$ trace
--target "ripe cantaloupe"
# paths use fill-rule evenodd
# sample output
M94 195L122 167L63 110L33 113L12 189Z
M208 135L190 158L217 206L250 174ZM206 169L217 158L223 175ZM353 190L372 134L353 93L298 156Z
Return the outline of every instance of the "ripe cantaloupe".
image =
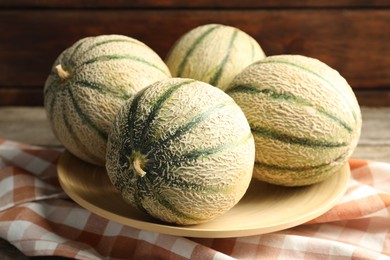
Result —
M140 90L156 81L170 77L170 73L166 65L156 53L142 42L123 35L102 35L95 37L88 37L80 40L62 52L55 62L46 81L44 91L44 105L54 133L66 149L81 159L90 163L102 166L105 164L105 158L108 133L114 116L121 105L128 99Z
M224 90L234 77L246 67L252 63L265 57L264 52L256 40L246 33L234 27L218 24L208 24L194 28L179 38L169 52L165 60L170 70L173 77L181 77L199 80L220 88Z
M226 92L234 99L244 112L249 122L256 144L256 155L254 171L254 177L270 183L288 186L299 186L311 184L325 180L339 170L346 162L356 147L360 135L362 122L360 109L354 93L348 83L338 72L319 60L299 55L278 55L268 57L251 65L234 78Z
M116 116L109 137L108 143L106 167L110 180L126 201L133 206L163 221L183 225L196 224L206 222L226 212L238 202L246 191L251 180L254 161L255 150L253 138L249 125L242 111L233 100L223 91L208 84L191 79L179 78L173 78L157 82L141 91L123 105Z

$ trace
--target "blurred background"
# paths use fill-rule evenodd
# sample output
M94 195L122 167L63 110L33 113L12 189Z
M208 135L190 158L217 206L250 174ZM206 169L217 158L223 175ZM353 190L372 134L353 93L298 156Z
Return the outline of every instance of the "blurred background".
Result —
M120 0L71 0L67 1L51 0L0 0L0 106L43 106L43 85L54 61L61 52L80 38L104 34L122 34L141 40L164 58L172 45L181 35L199 25L210 23L219 23L234 26L248 33L258 41L267 55L284 54L301 54L319 59L340 72L351 85L361 105L368 106L390 106L390 0L297 0L293 1L285 0L274 1L270 0L227 0L221 1L199 0L186 1L172 0L134 0L130 1Z

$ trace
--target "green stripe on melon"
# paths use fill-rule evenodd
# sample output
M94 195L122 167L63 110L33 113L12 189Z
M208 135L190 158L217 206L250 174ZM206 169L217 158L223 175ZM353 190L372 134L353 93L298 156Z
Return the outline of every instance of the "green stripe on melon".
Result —
M233 44L235 40L237 37L239 31L238 30L234 30L230 39L229 42L225 56L222 59L220 63L216 68L211 79L210 80L210 84L214 86L218 86L219 85L219 81L221 78L226 67L226 65L232 55L232 50ZM253 57L253 49L252 50L251 54L252 53L251 57ZM250 46L253 48L253 44Z
M78 81L74 83L74 84L81 88L83 87L92 89L102 94L110 95L111 96L119 99L126 100L130 98L131 96L125 90L127 86L131 88L131 84L126 84L128 85L124 87L120 87L117 89L113 89L105 85L95 82L82 81Z
M103 55L105 56L101 56L93 58L82 63L78 65L75 69L79 69L81 67L97 62L102 62L118 60L127 60L131 62L137 62L149 67L152 68L159 70L162 73L168 76L171 74L166 70L165 65L166 64L162 64L165 66L160 66L146 60L140 57L132 55Z
M284 101L292 103L309 108L309 107L317 110L317 112L322 114L327 117L328 117L338 123L348 131L352 132L353 130L347 123L340 119L336 116L326 111L326 109L319 107L311 102L309 99L305 99L301 97L296 96L293 94L286 91L281 92L274 89L270 85L270 88L266 88L246 85L235 85L234 87L229 89L227 92L230 93L236 92L247 93L260 94L260 93L264 94L265 99L266 98Z
M224 92L208 84L190 79L175 78L160 81L141 91L127 102L119 111L115 119L109 136L106 168L111 181L128 203L163 221L185 225L206 222L225 212L235 205L244 194L251 179L254 161L254 147L253 136L245 116L235 102Z
M354 109L356 109L356 103L354 99L351 99L351 95L353 98L354 96L352 89L343 90L338 88L338 84L345 85L345 79L339 75L337 71L333 70L329 71L326 66L322 66L325 64L320 64L319 68L313 69L310 62L303 62L299 64L291 62L287 59L286 60L282 59L274 60L271 58L266 60L257 62L260 63L279 64L283 64L289 66L294 67L300 71L303 71L315 77L316 77L324 82L337 93L341 96L345 103L351 106L351 112L356 120L356 115ZM335 82L327 79L327 77L332 78Z
M64 129L58 131L65 130L65 132L56 132L54 133L58 136L64 136L70 140L74 146L77 146L79 151L81 151L87 157L97 161L100 159L95 155L94 151L90 151L90 147L85 146L82 140L81 141L77 134L77 129L73 129L76 127L71 123L74 118L69 118L67 113L63 113L62 115L63 125ZM63 107L63 111L67 111L67 107Z
M319 182L328 178L344 165L356 146L360 135L362 120L359 106L350 86L340 74L319 60L298 55L278 55L268 57L249 66L236 76L226 91L237 103L245 113L255 139L256 149L254 176L263 181L286 186L300 186Z
M67 89L68 90L67 92L70 100L69 100L75 113L72 118L74 121L74 116L78 116L79 118L88 128L93 130L93 132L96 132L99 137L104 140L107 140L108 136L108 133L93 121L93 120L88 114L88 113L81 108L74 94L73 93L72 89Z
M55 62L45 84L44 94L45 108L54 133L67 150L84 161L101 166L105 165L105 158L108 134L113 118L121 105L132 96L147 86L159 80L169 78L170 74L169 69L157 54L143 43L129 37L120 35L102 35L95 37L88 37L80 40L61 53Z
M104 45L108 45L112 43L122 43L120 42L134 44L143 45L143 43L137 40L131 38L125 37L126 38L120 37L118 38L114 38L108 39L104 41L97 41L97 42L93 44L88 46L88 49L84 50L82 53L78 53L78 51L77 51L84 42L81 42L80 45L77 46L75 51L72 54L73 58L77 59L81 59L82 57L90 52L95 50L96 48L101 47ZM77 57L74 56L77 55Z
M178 138L195 127L197 126L205 120L213 113L217 112L218 110L222 109L226 106L231 105L233 106L236 105L235 102L229 101L226 102L220 103L216 105L206 109L197 115L190 119L185 123L181 126L177 128L174 132L170 133L164 137L163 138L161 134L156 134L157 140L158 141L153 141L155 142L149 145L152 145L163 146L172 141ZM149 146L143 146L147 148Z
M144 124L140 137L143 143L146 141L146 137L151 128L151 124L155 119L162 107L166 102L179 88L187 85L195 81L191 80L187 80L189 81L184 81L179 83L172 86L163 93L156 101L152 106L152 108ZM139 148L136 146L144 145L142 144L135 144L135 148Z
M166 58L166 62L173 76L178 77L191 78L205 82L224 90L233 78L247 66L254 62L263 59L265 55L259 44L250 36L237 28L218 24L207 24L195 28L181 36L170 50Z
M190 59L195 50L198 46L203 41L206 36L219 27L218 25L214 25L210 26L203 32L199 35L189 47L186 51L181 61L178 66L175 76L180 77L184 76L183 75L183 71ZM172 55L172 49L168 55ZM176 45L179 44L177 41Z

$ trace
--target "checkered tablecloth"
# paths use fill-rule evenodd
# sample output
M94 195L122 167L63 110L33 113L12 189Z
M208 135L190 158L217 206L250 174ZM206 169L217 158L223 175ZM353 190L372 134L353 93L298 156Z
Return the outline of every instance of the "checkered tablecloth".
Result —
M390 164L378 162L371 162L360 160L350 160L352 175L346 194L338 204L325 214L305 224L275 233L237 238L189 238L172 236L135 229L100 217L81 207L68 198L59 185L56 170L56 163L63 150L58 149L33 146L0 139L0 237L7 240L28 256L45 255L54 255L82 259L299 259L390 259Z

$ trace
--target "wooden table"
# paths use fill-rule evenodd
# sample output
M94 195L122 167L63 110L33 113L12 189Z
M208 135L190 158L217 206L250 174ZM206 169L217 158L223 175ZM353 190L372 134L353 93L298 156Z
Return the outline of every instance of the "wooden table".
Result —
M46 118L45 112L42 107L0 107L0 138L13 140L30 144L49 146L59 146L60 144L51 131L50 126ZM390 107L375 108L369 107L362 107L363 125L360 141L353 155L354 158L359 158L363 159L390 162Z
M0 138L31 144L49 146L59 146L61 145L52 133L43 108L41 107L0 107ZM390 107L375 108L369 107L362 107L363 122L362 133L359 143L352 157L357 158L387 162L390 162ZM0 239L0 259L28 259L5 240ZM60 257L53 257L50 259L65 259Z

